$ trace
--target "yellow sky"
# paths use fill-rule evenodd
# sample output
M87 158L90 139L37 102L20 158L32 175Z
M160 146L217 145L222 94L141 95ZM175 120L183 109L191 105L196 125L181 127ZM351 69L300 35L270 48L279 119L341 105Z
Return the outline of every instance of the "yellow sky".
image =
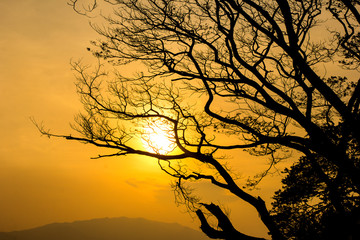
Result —
M0 145L0 231L8 231L33 227L49 223L106 217L140 217L167 222L175 222L197 228L199 223L184 212L184 208L177 208L169 185L170 179L156 167L155 163L148 159L138 157L114 158L91 160L90 156L96 156L99 150L93 147L59 139L49 139L41 136L29 119L32 116L42 121L55 132L67 133L71 131L68 123L72 121L74 115L81 109L73 82L74 80L69 63L71 58L79 58L92 59L86 50L90 40L96 39L96 34L90 29L87 19L74 13L64 0L0 0L0 33L0 126L1 132ZM241 202L223 192L215 192L208 184L200 184L201 193L211 198L223 200L232 213L232 219L240 225L239 230L246 230L245 233L263 235L266 231L257 220L257 213L245 207ZM270 183L261 189L268 198L274 188ZM262 165L265 161L259 160L256 164Z

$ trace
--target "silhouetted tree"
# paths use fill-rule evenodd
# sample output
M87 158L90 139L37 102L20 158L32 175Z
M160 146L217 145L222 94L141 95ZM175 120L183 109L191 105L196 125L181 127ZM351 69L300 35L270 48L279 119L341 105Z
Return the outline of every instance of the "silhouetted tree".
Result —
M228 150L245 149L254 155L271 157L270 168L288 155L286 151L291 149L306 155L306 164L300 161L297 170L287 171L288 179L296 175L305 179L284 183L302 189L314 177L323 186L312 189L304 195L311 199L318 197L317 192L324 188L325 204L331 203L334 212L343 212L343 204L336 196L339 191L349 187L354 193L359 194L360 178L358 158L360 134L359 119L360 87L356 71L359 65L359 1L345 0L310 0L306 1L288 0L107 0L100 2L91 2L84 10L78 0L71 0L69 4L80 14L88 15L104 3L114 10L113 14L104 15L105 24L92 26L103 38L93 42L94 47L90 49L97 57L104 59L115 66L135 63L145 70L133 77L116 72L105 73L102 63L93 73L79 63L72 63L78 79L77 88L86 111L77 117L75 128L81 135L55 135L40 128L44 134L75 140L114 150L113 154L98 157L137 154L157 158L161 168L175 179L174 189L178 200L186 204L190 210L195 211L201 222L201 228L210 238L237 239L257 239L237 231L219 206L199 200L184 183L191 181L208 181L218 187L226 190L254 207L273 239L285 239L288 235L278 218L283 211L282 207L292 207L287 203L293 195L283 198L285 205L277 205L278 212L275 218L269 212L264 201L243 188L244 184L237 181L221 159L222 154ZM141 148L135 141L145 134L141 126L151 128L154 124L163 128L176 147L171 153ZM341 64L345 69L337 76L328 75L323 70ZM218 227L210 225L206 213L218 219ZM328 173L329 169L336 169L333 175ZM229 141L224 141L223 135L229 136ZM336 178L342 180L333 186ZM266 170L256 182L266 175ZM189 161L198 163L193 166Z

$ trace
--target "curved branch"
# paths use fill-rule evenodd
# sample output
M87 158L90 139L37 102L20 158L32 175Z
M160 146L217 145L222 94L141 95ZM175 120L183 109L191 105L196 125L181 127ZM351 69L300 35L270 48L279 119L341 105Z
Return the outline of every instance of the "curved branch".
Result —
M218 227L223 230L217 230L210 226L204 214L200 209L196 211L198 217L201 222L201 228L203 232L207 234L211 238L219 238L228 240L232 240L236 239L241 240L266 240L263 238L259 238L250 236L242 233L236 230L233 226L231 222L224 212L220 208L220 207L212 203L210 204L205 204L201 204L213 215L215 216L218 222Z

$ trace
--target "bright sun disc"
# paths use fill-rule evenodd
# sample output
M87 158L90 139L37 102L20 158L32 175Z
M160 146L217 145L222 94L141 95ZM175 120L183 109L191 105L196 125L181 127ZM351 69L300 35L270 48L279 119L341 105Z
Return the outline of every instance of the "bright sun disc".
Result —
M148 123L148 126L144 127L143 130L141 138L144 146L149 152L155 153L162 154L162 155L167 154L174 150L176 146L175 142L174 141L174 135L172 130L170 124L164 123L164 122L160 120L158 121L152 121Z

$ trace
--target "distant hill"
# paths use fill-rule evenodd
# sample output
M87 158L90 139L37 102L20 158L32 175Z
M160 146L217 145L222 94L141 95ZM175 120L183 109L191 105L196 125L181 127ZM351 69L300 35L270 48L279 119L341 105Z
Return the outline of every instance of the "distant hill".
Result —
M209 240L202 232L174 223L165 223L147 220L139 218L134 219L122 217L123 218L107 218L82 221L78 221L70 223L55 223L36 228L21 231L5 232L0 232L0 240L170 240Z

